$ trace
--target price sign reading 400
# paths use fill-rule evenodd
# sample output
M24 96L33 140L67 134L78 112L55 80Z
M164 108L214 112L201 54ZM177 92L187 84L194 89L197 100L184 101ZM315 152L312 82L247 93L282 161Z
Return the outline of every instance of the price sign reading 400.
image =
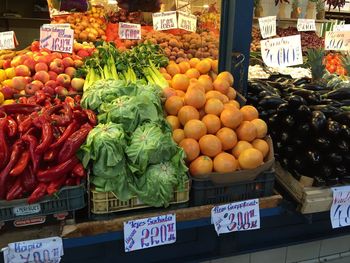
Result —
M169 214L160 216L141 219L124 222L124 238L125 252L129 252L142 249L163 245L167 244L176 243L176 214Z
M264 40L261 41L261 52L263 60L266 65L270 67L284 67L298 65L303 64L301 43L301 39L300 35L291 36L279 38Z
M153 26L154 30L158 30L156 31L163 30L173 29L177 28L177 18L176 11L170 11L168 12L154 13L152 14L153 22Z
M325 50L348 51L350 51L350 31L346 31L334 32L328 31L330 32L326 32L325 41Z

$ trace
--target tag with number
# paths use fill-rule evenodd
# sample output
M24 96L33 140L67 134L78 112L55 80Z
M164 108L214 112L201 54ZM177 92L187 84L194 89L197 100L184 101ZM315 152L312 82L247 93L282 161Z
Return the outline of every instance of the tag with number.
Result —
M333 30L334 31L350 31L350 24L343 24L339 25L334 25Z
M350 225L350 186L346 186L342 187L332 188L333 194L333 200L332 205L330 211L330 216L331 220L332 228L338 228L348 226Z
M66 53L72 53L73 51L74 35L74 31L70 28L65 25L66 24L61 24L57 25L53 24L51 25L43 25L40 29L40 48L46 48L52 51L56 51Z
M124 223L124 238L125 252L129 252L142 249L163 245L174 243L176 242L176 214L168 214L159 216L129 221Z
M290 36L286 37L270 39L261 41L261 52L263 60L266 65L270 67L283 67L292 66L296 65L303 64L302 52L301 43L301 39L300 35Z
M315 19L300 19L300 17L297 21L297 29L299 32L304 31L316 31Z
M14 31L7 31L5 32L1 32L0 35L0 50L11 49L15 49L18 44L17 38L16 37Z
M349 51L350 49L350 31L341 31L339 32L326 32L325 41L325 50L347 51Z
M249 200L218 206L213 207L211 211L211 219L216 231L218 235L224 233L239 231L244 231L258 229L260 228L260 218L259 203L259 199L252 199Z
M269 16L267 17L259 18L259 25L262 37L265 39L266 38L271 37L276 35L276 16Z
M197 17L194 15L185 13L185 12L178 11L178 28L186 30L192 32L196 32L197 24Z
M152 14L153 22L153 29L158 31L162 30L166 30L173 29L177 28L177 18L176 11L171 11L167 12L155 13Z
M120 22L122 23L119 23L119 38L122 39L130 39L132 40L141 39L141 26L140 24L124 23Z

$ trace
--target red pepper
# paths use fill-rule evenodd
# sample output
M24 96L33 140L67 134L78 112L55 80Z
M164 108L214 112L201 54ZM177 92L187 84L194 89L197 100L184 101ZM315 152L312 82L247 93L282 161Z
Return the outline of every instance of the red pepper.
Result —
M83 163L79 163L74 167L73 172L73 174L78 177L86 177L86 171L82 164Z
M63 175L62 177L57 180L54 181L50 183L47 189L47 193L50 195L54 194L55 193L59 191L57 190L61 190L60 189L65 183L67 175Z
M48 162L52 162L55 161L56 158L58 153L59 149L55 148L51 149L48 149L44 154L44 158L43 156L44 161Z
M6 183L10 172L12 168L18 160L18 159L23 148L23 141L20 139L14 143L9 161L5 168L1 171L0 176L0 199L4 199L6 194Z
M30 204L34 203L38 201L43 197L46 195L47 191L47 187L48 187L46 183L40 183L32 193L29 197L27 201Z
M53 106L50 100L48 99L46 99L44 103L44 107L47 108L49 108Z
M88 117L86 113L82 111L78 110L74 110L73 112L73 116L74 120L76 120L78 123L83 124L87 122L88 121Z
M36 98L34 96L30 96L32 97L27 98L27 104L33 105L37 105L36 102Z
M20 97L17 102L17 103L26 104L27 104L27 97Z
M61 115L52 114L51 119L56 125L61 126L65 126L69 125L72 121L73 117L73 112L69 105L65 103L63 105L63 116Z
M5 118L1 118L0 121L0 169L1 169L7 164L10 153L9 152L9 147L7 141L5 129L6 127L7 119Z
M37 174L37 179L41 182L53 182L51 181L57 180L62 177L62 175L66 174L72 171L75 166L79 161L75 156L71 158L65 162L64 162L45 170L40 170Z
M40 159L41 158L40 155L35 152L36 148L37 148L38 142L35 136L31 135L24 135L21 139L29 144L29 149L32 163L33 167L33 172L35 175L39 167Z
M65 184L67 186L72 186L76 185L76 178L75 178L70 177L66 179Z
M69 97L66 97L64 103L65 101L65 105L66 104L72 109L74 109L75 105L75 100L71 97L67 96Z
M76 180L75 184L76 182L76 185L80 185L81 183L81 177L77 177Z
M40 90L36 92L35 95L36 99L36 103L40 105L44 102L45 102L48 96L42 91Z
M37 105L25 104L7 104L9 105L4 105L0 106L0 111L4 111L5 113L9 115L12 114L29 114L33 112L38 111L42 108L41 107Z
M92 110L86 109L82 110L86 113L90 124L93 126L96 126L97 122L97 118L95 114Z
M75 132L67 139L59 153L58 158L58 162L61 163L66 161L73 157L82 144L83 144L92 128L90 124L84 124L79 130Z
M33 172L32 168L29 165L22 174L21 176L22 182L24 188L27 193L32 193L37 186L38 184L38 182L34 173Z
M47 121L42 121L42 131L41 142L37 147L35 151L38 154L42 154L48 149L51 144L53 140L53 130L51 125L52 124Z
M29 162L30 158L30 154L29 150L25 150L22 154L17 163L12 169L10 172L10 176L17 176L21 174L26 168Z
M24 191L24 187L22 185L21 178L18 178L13 186L11 187L6 196L6 200L9 201L20 198L23 196Z
M76 103L76 104L80 105L81 100L81 96L80 95L76 95L74 98L74 99Z
M28 116L26 119L19 123L18 130L20 133L24 133L33 125L33 121L32 116Z
M78 129L78 123L75 121L73 121L65 130L59 139L54 143L50 145L49 149L52 149L57 147L64 143L69 137L72 134Z
M6 125L8 136L11 137L15 136L17 133L18 127L17 123L12 117L8 116L7 117L7 127Z

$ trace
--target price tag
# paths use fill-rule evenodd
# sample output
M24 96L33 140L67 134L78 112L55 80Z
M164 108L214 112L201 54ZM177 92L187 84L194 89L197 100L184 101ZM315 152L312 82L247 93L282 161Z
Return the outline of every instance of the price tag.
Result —
M334 25L333 30L334 31L350 31L350 24L343 24L339 25Z
M269 17L265 17L259 18L259 25L262 37L265 39L266 38L271 37L276 35L276 16L267 16Z
M129 252L142 249L158 246L174 243L176 242L176 214L168 214L160 216L141 219L124 222L124 236L125 252Z
M212 224L214 224L215 229L218 235L220 234L239 231L255 230L260 228L260 218L259 203L259 199L253 199L249 200L218 206L212 207L211 214Z
M46 48L52 51L55 51L67 53L73 53L74 31L70 28L65 25L67 24L51 24L49 25L43 25L40 29L40 48Z
M332 32L328 31L330 32L326 32L325 41L325 50L348 51L350 50L350 31L346 31Z
M170 11L168 12L154 13L152 14L153 22L153 29L158 31L163 30L173 29L177 28L177 18L176 11Z
M196 32L197 26L197 17L194 15L179 11L178 12L178 28L186 30L192 32Z
M140 24L124 23L120 22L122 23L119 23L119 38L122 39L129 39L133 40L137 39L141 39L141 26Z
M303 64L302 52L301 43L301 39L300 35L293 35L293 36L264 40L261 41L261 52L263 60L266 65L270 67L283 67L292 66L296 65Z
M49 262L56 263L60 262L62 256L64 256L62 239L59 237L53 237L49 238L18 242L8 244L8 246L2 250L4 254L4 263L16 263L39 262Z
M333 202L330 211L330 216L331 220L332 228L338 228L348 226L350 225L350 186L346 186L342 187L332 188L333 194Z
M10 49L14 49L18 44L17 38L16 37L14 31L8 31L4 32L1 32L0 35L0 50Z
M315 19L300 19L300 17L297 21L297 29L299 32L304 31L316 31Z

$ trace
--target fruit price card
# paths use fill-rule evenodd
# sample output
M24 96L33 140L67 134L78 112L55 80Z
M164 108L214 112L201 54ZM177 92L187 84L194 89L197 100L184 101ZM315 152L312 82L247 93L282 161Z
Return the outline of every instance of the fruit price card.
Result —
M348 226L350 225L350 186L342 186L344 187L340 187L332 188L333 194L333 200L332 205L330 211L330 216L332 227L333 228L338 228Z
M170 12L166 12L154 13L152 14L153 22L153 29L158 31L163 30L175 29L178 27L177 24L177 15L176 11L168 11Z
M300 19L300 17L297 21L297 29L299 32L306 31L316 31L315 19Z
M15 35L14 31L7 31L5 32L0 32L0 50L11 49L15 49L18 44L18 42Z
M347 51L349 51L350 49L350 31L340 31L336 32L332 31L328 31L330 32L326 32L325 41L325 50Z
M179 11L178 12L178 28L186 30L192 32L196 32L197 26L197 17L194 15Z
M259 18L259 25L262 37L265 39L266 38L271 37L276 35L276 16L267 16L269 17L265 17Z
M40 48L46 48L52 51L55 51L67 53L72 53L73 51L74 35L74 31L68 26L67 28L66 24L62 24L58 25L53 24L51 25L43 25L40 29Z
M119 25L119 38L122 39L127 39L132 40L141 39L141 25L139 24L128 23L124 23L120 22Z

